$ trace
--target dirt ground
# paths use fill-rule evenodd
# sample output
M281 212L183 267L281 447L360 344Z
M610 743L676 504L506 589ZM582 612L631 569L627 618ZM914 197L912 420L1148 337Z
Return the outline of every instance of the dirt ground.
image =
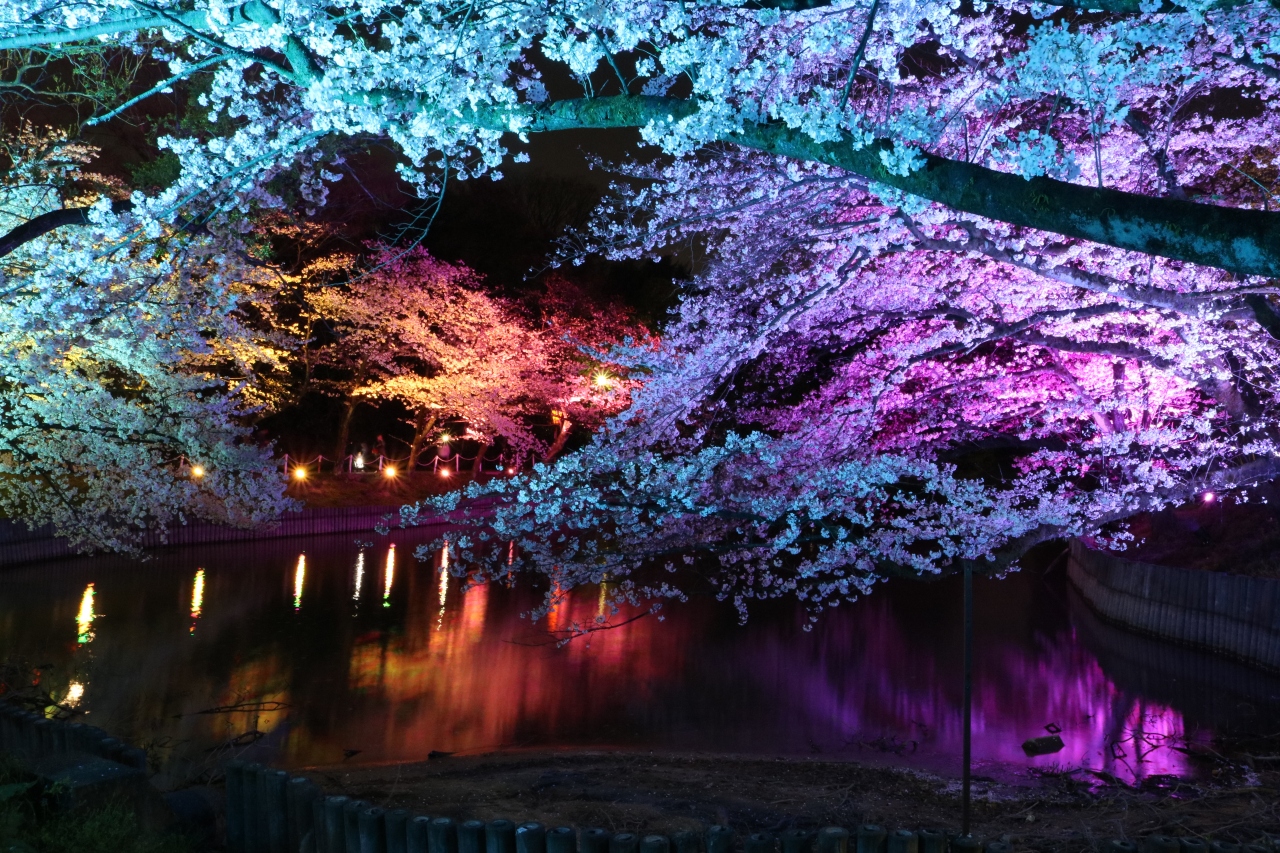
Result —
M602 827L615 832L671 832L726 823L741 837L751 832L876 824L889 828L938 828L957 833L960 822L960 781L914 771L814 760L592 751L506 753L465 757L444 756L424 763L313 768L308 774L332 793L343 793L389 808L408 808L416 813L465 819L536 820L550 826ZM1168 778L1152 779L1139 789L1087 772L1046 774L1016 786L977 776L974 786L973 834L988 840L1005 839L1020 849L1072 852L1096 849L1109 838L1137 839L1153 833L1250 842L1280 834L1280 764L1208 752L1202 757L1207 783L1193 784ZM1276 748L1276 742L1244 744L1245 749Z
M1155 564L1257 577L1280 578L1280 483L1267 483L1252 489L1199 501L1159 512L1137 515L1123 523L1135 537L1135 544L1119 555L1126 558Z

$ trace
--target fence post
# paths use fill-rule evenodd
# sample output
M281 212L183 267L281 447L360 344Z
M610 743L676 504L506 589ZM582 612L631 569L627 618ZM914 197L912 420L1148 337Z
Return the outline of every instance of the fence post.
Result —
M458 826L458 853L485 853L485 823L478 820L469 820Z
M542 824L535 822L528 822L518 826L515 831L515 841L516 853L546 853L546 830Z
M286 797L289 816L289 838L288 842L290 853L299 849L303 839L311 832L313 839L317 837L314 815L313 802L319 795L317 786L306 777L292 777L288 783Z
M350 799L345 796L327 796L324 801L324 811L325 815L323 836L325 843L322 849L323 853L347 853L345 826L345 808Z
M435 853L458 853L458 844L457 829L453 820L446 817L440 817L431 821L427 830L429 846L422 851L410 849L410 853Z
M360 839L360 814L371 805L367 801L359 800L349 800L343 807L343 817L345 848L345 853L360 853L361 848Z
M231 853L244 853L244 810L243 806L244 796L243 790L245 763L238 760L231 760L225 766L226 826L226 846Z
M816 844L817 853L848 853L849 832L841 827L827 827L819 831Z
M486 844L486 853L515 853L515 826L510 820L498 819L489 822L486 828L485 836Z
M856 853L883 853L887 834L885 830L880 826L872 824L864 824L858 828L856 839Z
M706 853L733 853L733 832L729 827L721 825L713 825L707 829L705 838L706 848ZM820 853L826 853L826 851L820 851Z
M625 832L615 834L610 838L609 845L609 853L638 853L639 843L639 837L632 833Z
M672 844L676 853L699 853L700 849L700 843L697 833L687 830L682 830L673 834L671 838ZM807 849L799 849L801 850L789 851L787 853L807 853ZM803 833L807 839L810 833Z
M918 853L918 840L916 834L910 830L900 829L889 833L887 847L889 853Z
M609 841L610 834L606 830L598 828L588 828L581 833L580 843L581 853L608 853Z
M577 841L576 834L571 827L560 826L549 830L546 835L546 847L547 853L577 853ZM437 853L434 849L431 853Z
M386 811L384 818L386 841L386 853L407 853L407 835L410 813L405 809L393 809Z
M383 820L385 812L382 808L374 806L361 810L358 817L359 845L359 853L387 853L385 830Z
M288 837L288 824L286 806L286 786L289 778L286 771L267 769L261 774L261 806L265 814L266 842L265 847L272 853L287 853Z
M251 763L245 766L243 774L242 796L244 849L245 853L265 853L266 849L264 827L260 807L261 778L264 769L261 764Z
M922 829L919 834L919 843L920 853L947 853L948 844L946 835L941 829Z
M438 818L434 820L427 816L416 816L409 820L406 829L406 841L407 853L426 853L430 850L436 850L435 834L436 830L436 824L440 821L446 821L451 829L453 821L447 818ZM450 853L456 848L456 844L450 848Z

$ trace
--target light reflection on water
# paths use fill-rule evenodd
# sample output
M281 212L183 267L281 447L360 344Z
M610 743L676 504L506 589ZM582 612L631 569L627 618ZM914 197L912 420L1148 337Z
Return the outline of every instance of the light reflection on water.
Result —
M559 591L546 621L533 626L523 616L542 596L529 588L466 587L447 573L449 554L440 551L432 563L401 561L385 539L364 550L343 537L169 551L140 566L117 560L75 560L0 573L0 659L54 664L42 674L42 689L111 732L152 742L166 738L194 755L223 742L253 743L249 754L294 766L334 762L356 749L355 762L424 758L433 750L452 752L539 746L612 746L875 759L955 773L960 746L960 584L893 582L866 599L833 612L807 633L798 610L775 604L739 628L731 608L706 600L664 608L665 621L620 613L619 626L561 646L552 632L594 623L602 604L599 588ZM1253 713L1278 714L1280 680L1100 626L1071 596L1059 570L1032 569L1002 581L978 581L974 753L978 761L1001 767L1088 767L1129 780L1188 771L1184 742L1205 739L1246 703ZM1057 727L1066 746L1057 753L1028 760L1020 744ZM360 601L367 560L383 565L381 595ZM246 705L256 710L200 715L203 709ZM413 538L397 534L401 552L411 553Z

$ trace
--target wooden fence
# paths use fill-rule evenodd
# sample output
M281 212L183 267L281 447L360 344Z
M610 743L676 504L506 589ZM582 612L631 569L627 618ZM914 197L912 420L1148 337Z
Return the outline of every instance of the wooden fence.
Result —
M1280 579L1258 578L1146 564L1090 548L1079 540L1072 540L1067 575L1092 608L1106 620L1154 636L1235 658L1254 666L1280 671Z

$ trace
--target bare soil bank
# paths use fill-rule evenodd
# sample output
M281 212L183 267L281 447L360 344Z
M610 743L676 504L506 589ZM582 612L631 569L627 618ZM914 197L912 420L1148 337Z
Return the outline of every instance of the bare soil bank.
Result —
M814 760L588 751L539 751L442 758L423 763L382 766L329 766L307 772L331 793L343 793L388 808L407 808L416 813L456 818L536 820L548 825L600 826L612 831L665 832L726 823L742 836L750 832L876 823L891 829L937 827L956 832L960 822L960 782L914 771ZM1020 848L1053 851L1092 851L1108 838L1138 838L1155 833L1249 842L1280 831L1280 763L1254 762L1263 772L1207 752L1203 758L1207 784L1193 784L1162 777L1135 789L1087 772L1045 774L1018 786L979 777L975 783L974 834L987 839L1006 838Z
M1257 577L1280 578L1280 483L1266 483L1246 491L1224 495L1205 495L1198 501L1156 513L1141 514L1122 522L1138 541L1119 555L1127 559L1154 564Z

